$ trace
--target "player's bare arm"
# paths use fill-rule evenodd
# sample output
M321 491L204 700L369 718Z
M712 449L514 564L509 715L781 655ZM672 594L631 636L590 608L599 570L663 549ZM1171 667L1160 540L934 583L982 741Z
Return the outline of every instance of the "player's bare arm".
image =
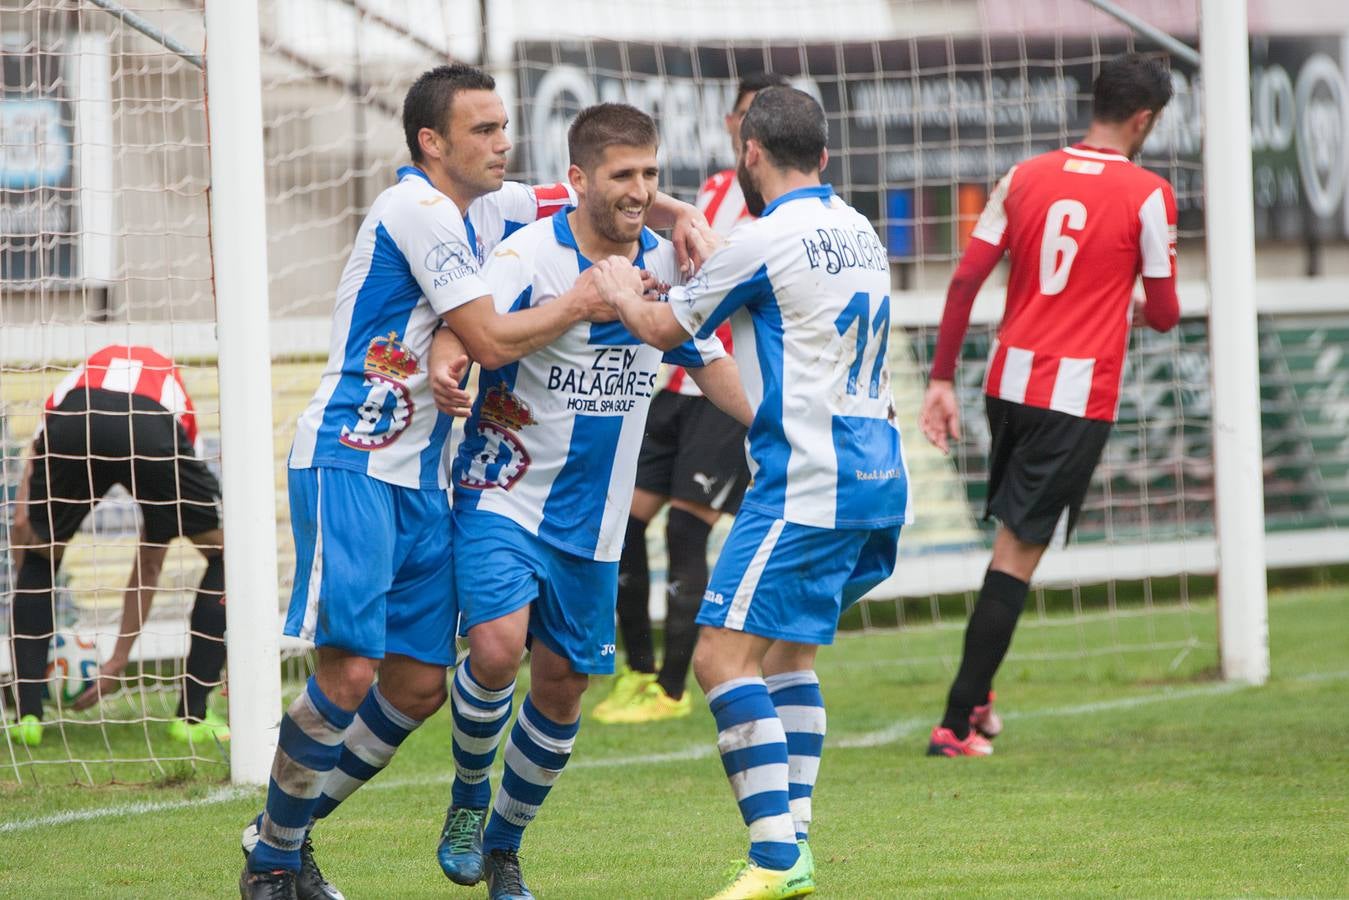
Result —
M471 414L472 397L463 387L470 362L462 343L449 327L441 327L433 337L428 366L428 377L437 409L450 416L465 417Z
M635 336L644 342L663 350L670 350L688 340L691 336L676 319L667 303L648 302L643 299L643 287L640 274L626 258L615 256L597 262L588 272L594 272L594 284L602 298L615 311L625 327Z
M957 441L961 440L959 407L955 396L953 382L949 380L933 379L929 384L919 416L919 425L924 435L930 443L944 454L949 454L950 449L948 441Z
M487 369L498 369L548 345L573 325L583 321L601 322L614 320L616 314L596 290L592 275L584 273L572 288L551 301L529 309L505 314L497 313L491 295L480 297L445 314L444 318L472 358ZM625 260L628 269L637 277L637 271Z
M746 427L752 424L754 413L750 406L740 379L737 365L733 357L727 356L716 360L703 367L692 367L687 369L688 374L703 393L714 405Z
M647 224L658 229L670 228L680 272L690 273L700 267L708 254L708 235L715 235L703 213L694 206L661 192L657 194L647 214Z
M151 609L169 545L146 543L143 534L123 596L123 607L120 628L111 656L101 664L98 678L71 704L75 710L87 709L95 704L104 693L112 693L120 687L120 677L129 663L130 652L141 632Z
M1004 253L1004 245L990 243L975 237L971 241L949 283L930 380L919 417L920 428L929 442L943 453L949 453L949 441L960 441L960 413L954 390L954 372L960 347L968 327L971 311L979 290Z

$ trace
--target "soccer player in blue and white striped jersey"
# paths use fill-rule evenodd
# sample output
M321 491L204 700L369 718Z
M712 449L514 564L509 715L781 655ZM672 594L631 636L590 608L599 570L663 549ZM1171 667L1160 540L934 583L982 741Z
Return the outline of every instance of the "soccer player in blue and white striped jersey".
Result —
M870 223L819 181L828 136L823 110L811 96L784 86L760 91L742 119L738 176L755 221L742 224L688 285L672 289L668 305L644 302L635 280L619 260L598 263L596 282L632 333L660 347L711 334L729 316L745 389L757 410L748 434L753 480L710 580L697 620L703 627L693 664L718 726L718 747L750 836L749 858L718 899L798 897L814 890L813 863L806 841L825 727L825 710L813 664L819 645L832 643L840 612L889 575L894 568L900 526L909 519L907 475L886 363L890 283L887 255Z
M301 417L288 468L297 564L286 633L312 639L318 648L317 672L283 718L265 812L245 833L246 866L239 885L243 897L340 898L314 864L308 836L311 825L386 766L401 742L445 701L445 667L454 662L454 629L458 614L453 582L451 519L440 462L452 419L435 408L425 363L436 327L447 322L455 345L452 380L463 377L465 347L482 363L500 367L548 343L579 322L614 317L594 292L579 284L549 304L502 315L479 269L483 258L507 233L548 214L572 194L563 184L545 190L503 183L507 150L505 109L489 74L455 64L427 71L412 85L404 101L404 130L412 162L374 202L358 233L337 290L329 359L318 390ZM467 412L469 396L459 391L454 402Z
M685 340L665 353L642 343L616 323L578 323L546 347L504 366L484 366L473 408L453 456L455 565L462 620L471 651L456 673L451 691L456 777L438 858L448 877L465 885L486 878L490 897L531 897L522 880L517 853L525 828L532 821L571 754L579 726L580 700L590 675L614 672L617 576L641 439L661 359L688 367L711 400L746 424L750 413L734 364L714 335ZM583 109L569 130L570 177L579 205L520 230L496 248L483 272L500 311L546 309L589 272L591 261L616 255L634 274L643 269L665 284L678 279L674 247L644 227L657 185L657 134L652 118L631 106L608 103ZM530 691L506 742L504 774L484 830L490 791L487 775L509 720L516 672L528 641L532 649Z

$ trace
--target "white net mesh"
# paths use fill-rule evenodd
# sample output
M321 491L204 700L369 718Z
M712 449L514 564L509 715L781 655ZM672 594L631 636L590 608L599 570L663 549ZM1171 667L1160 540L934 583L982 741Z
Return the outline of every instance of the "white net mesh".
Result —
M898 572L855 615L865 625L963 621L987 562L992 526L981 521L989 443L980 387L996 314L975 324L966 342L957 383L967 435L951 458L944 458L920 438L916 426L946 280L996 179L1020 159L1070 143L1084 133L1090 114L1090 87L1101 62L1136 46L1127 34L1040 35L984 31L911 33L902 26L874 40L703 39L591 40L563 30L565 36L519 41L514 48L521 167L528 178L547 179L565 166L565 126L578 109L596 101L623 100L653 111L662 130L665 189L689 198L708 175L733 163L720 118L733 102L739 77L770 68L821 99L829 119L831 159L825 179L876 223L894 262L896 328L890 339L893 384L904 429L919 522L905 529ZM1037 594L1038 615L1069 613L1080 623L1081 652L1153 652L1162 655L1212 642L1206 617L1189 618L1187 567L1150 567L1145 550L1154 541L1184 544L1212 532L1206 410L1193 408L1194 397L1207 394L1203 322L1191 322L1178 338L1138 336L1121 417L1080 525L1076 543L1119 551L1120 565L1050 575L1067 590ZM1145 152L1145 163L1176 185L1185 240L1200 236L1197 145L1185 144L1182 111L1161 128ZM1150 577L1182 574L1165 587L1166 610L1156 610ZM1187 74L1176 72L1177 110L1194 106ZM1147 619L1142 628L1117 627L1126 609ZM915 3L913 9L937 16L954 5ZM1144 583L1116 591L1115 578ZM659 539L651 547L659 567Z
M25 465L46 465L47 457L34 459L32 440L46 399L90 354L109 344L149 345L176 359L197 408L206 465L218 471L218 412L209 350L198 337L213 317L207 198L207 155L202 76L196 68L96 9L59 9L48 3L6 3L0 11L4 74L3 205L6 226L0 239L1 321L4 335L0 390L8 496L21 489ZM65 548L51 601L34 594L28 602L54 605L45 727L42 745L31 748L7 730L0 753L10 777L83 781L140 780L175 771L184 763L222 763L215 742L169 740L166 733L182 690L188 611L205 565L185 541L173 547L161 570L159 597L116 696L80 713L71 704L100 659L108 659L120 629L122 603L142 522L127 489L116 486ZM155 9L183 42L201 47L201 17L162 5ZM19 671L8 640L0 662L5 679L31 682L47 675ZM51 481L53 501L81 493L67 481ZM6 725L17 715L13 691L2 697ZM4 622L7 634L20 617L10 615L12 595L6 590ZM7 525L17 510L6 503Z
M331 296L361 217L406 155L399 115L403 92L420 71L451 58L488 62L512 116L513 178L551 182L565 173L565 125L588 102L623 99L655 114L662 136L663 188L685 199L733 158L722 124L741 75L772 68L822 99L831 125L829 181L876 224L892 255L895 289L891 360L920 520L903 535L899 571L852 615L863 626L962 625L987 560L991 528L981 521L988 450L979 383L1002 292L991 282L963 350L958 383L967 435L949 459L926 447L915 425L946 281L992 184L1014 161L1076 139L1087 124L1090 84L1101 62L1125 49L1152 49L1076 0L1036 6L990 2L691 3L617 2L483 4L453 0L263 0L260 7L271 298L280 606L289 595L292 560L283 467L296 416L314 389L326 349ZM5 67L0 216L0 396L7 495L13 498L44 400L67 372L106 343L147 344L176 359L197 409L207 465L219 471L204 79L199 69L110 13L85 5L0 1L0 59ZM1126 672L1161 672L1190 650L1212 651L1212 485L1203 286L1200 138L1194 70L1172 60L1177 94L1144 159L1175 186L1181 213L1182 294L1190 314L1171 335L1134 334L1119 423L1100 467L1073 547L1051 550L1016 655L1114 656ZM225 755L214 741L176 743L165 734L180 690L189 610L204 563L180 540L166 562L154 608L117 696L83 713L52 697L40 747L0 738L0 779L143 780L191 763L219 773ZM1313 317L1279 314L1261 320L1269 527L1295 530L1289 548L1341 547L1349 513L1349 314L1340 300ZM109 497L72 540L58 580L54 632L94 641L105 658L115 637L138 526L136 506L124 493ZM1344 225L1307 226L1305 201L1283 189L1299 163L1296 121L1289 144L1270 131L1256 181L1271 186L1259 219L1269 238L1316 232L1331 266L1343 265ZM195 53L205 45L200 0L141 0L123 5ZM1317 46L1272 42L1253 49L1256 64L1296 73ZM1163 24L1185 37L1195 22L1190 3ZM5 569L2 622L7 629L13 572ZM1319 562L1336 554L1288 552L1283 561ZM652 564L658 579L665 553L652 527ZM8 649L0 653L0 680L15 675ZM14 722L13 696L3 694L3 721ZM1282 295L1317 294L1302 281Z

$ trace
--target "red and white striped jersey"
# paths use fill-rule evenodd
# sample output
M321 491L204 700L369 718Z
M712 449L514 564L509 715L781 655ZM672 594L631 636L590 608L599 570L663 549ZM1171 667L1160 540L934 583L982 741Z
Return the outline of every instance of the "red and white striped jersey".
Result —
M83 388L135 394L155 402L174 415L198 455L201 451L194 407L174 361L147 346L112 345L98 350L62 380L47 399L44 409L52 410L59 406L72 391Z
M700 189L695 201L695 206L704 213L713 230L724 237L737 225L751 217L747 209L743 193L734 169L728 169L710 176Z
M700 189L694 205L703 212L713 230L723 237L728 236L734 227L744 221L752 219L746 207L744 196L734 169L728 169L710 176ZM674 366L663 389L687 396L702 396L702 392L682 368ZM729 355L733 351L730 323L725 323L716 333Z
M1103 421L1116 419L1136 278L1174 278L1176 206L1173 190L1163 178L1136 165L1122 155L1077 145L1037 156L1014 167L997 185L972 235L1009 252L1011 263L1005 309L986 373L985 390L990 395L1021 404Z

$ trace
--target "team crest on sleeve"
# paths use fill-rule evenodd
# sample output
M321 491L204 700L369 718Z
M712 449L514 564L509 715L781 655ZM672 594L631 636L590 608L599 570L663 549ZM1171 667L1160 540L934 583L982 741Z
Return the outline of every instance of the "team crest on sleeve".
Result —
M471 455L459 473L458 482L461 486L472 489L499 488L509 490L528 470L531 459L517 432L536 421L528 404L512 391L499 384L489 388L484 396L480 409L476 436L471 447Z
M364 364L366 397L357 409L358 421L353 425L343 425L339 438L342 444L357 450L370 451L382 449L396 441L411 421L414 410L414 403L405 382L419 371L419 359L405 344L397 340L397 332L390 332L387 337L375 337L368 346Z

